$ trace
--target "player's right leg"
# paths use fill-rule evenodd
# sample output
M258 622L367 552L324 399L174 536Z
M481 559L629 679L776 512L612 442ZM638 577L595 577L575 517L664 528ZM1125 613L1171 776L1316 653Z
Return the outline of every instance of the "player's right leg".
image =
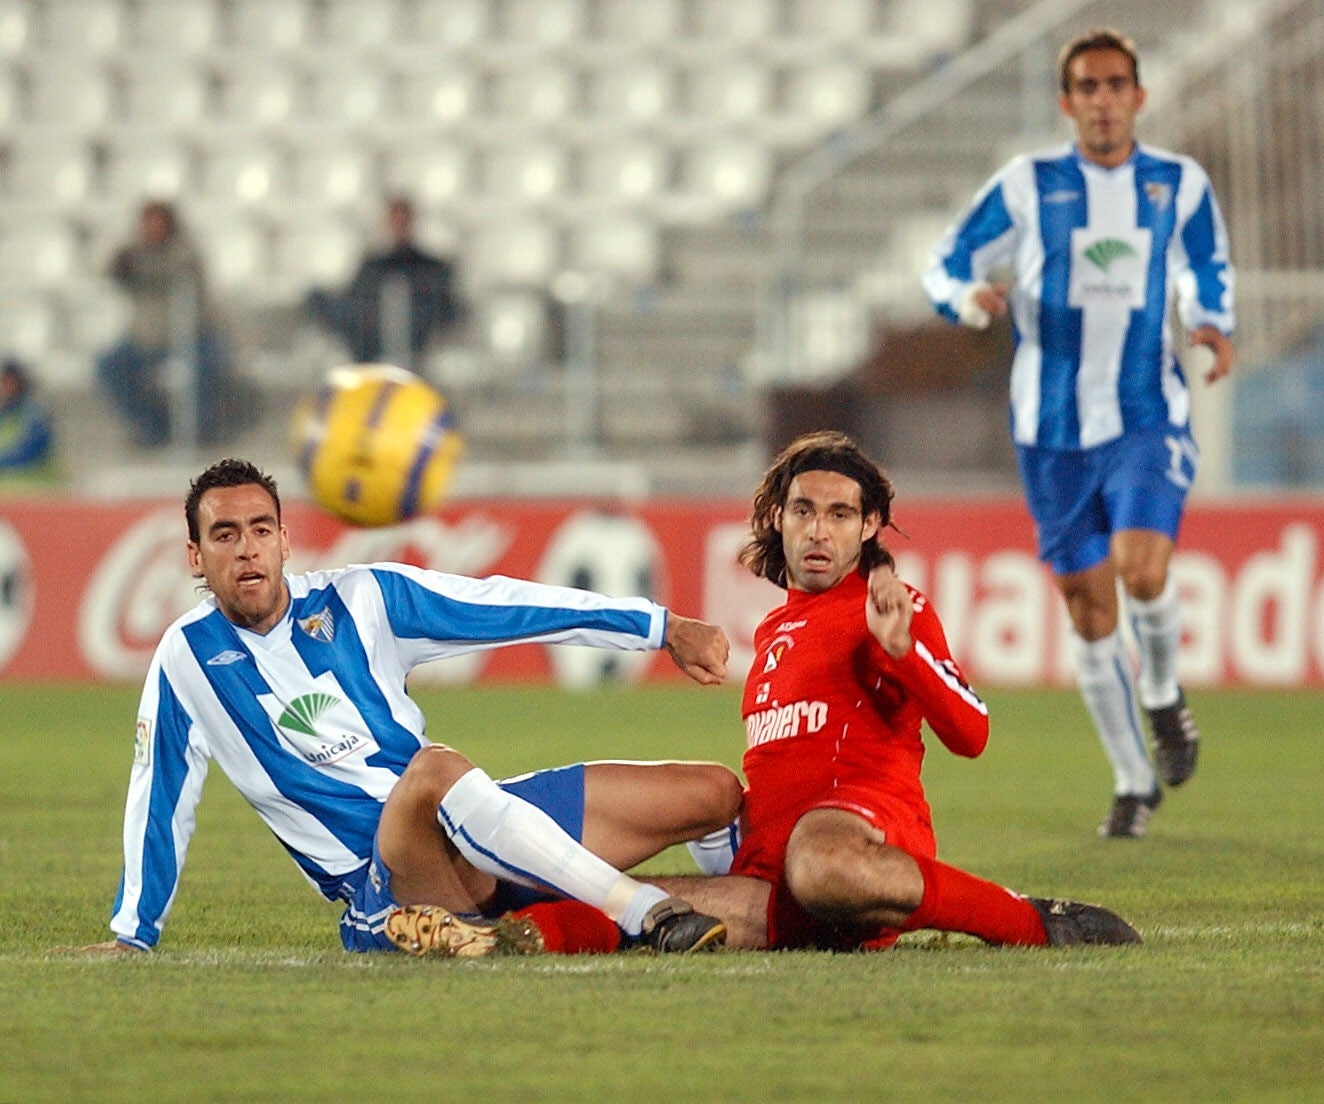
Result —
M595 761L585 764L582 844L618 869L627 870L673 846L715 834L729 839L743 802L743 786L734 771L716 762L678 762Z

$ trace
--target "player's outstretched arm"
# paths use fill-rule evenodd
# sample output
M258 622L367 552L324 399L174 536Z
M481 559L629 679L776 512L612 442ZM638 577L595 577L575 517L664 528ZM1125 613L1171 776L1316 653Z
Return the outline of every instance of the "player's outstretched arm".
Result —
M727 661L729 657L729 641L724 631L718 626L695 619L685 618L669 610L664 646L677 666L693 679L703 685L719 685L727 676Z

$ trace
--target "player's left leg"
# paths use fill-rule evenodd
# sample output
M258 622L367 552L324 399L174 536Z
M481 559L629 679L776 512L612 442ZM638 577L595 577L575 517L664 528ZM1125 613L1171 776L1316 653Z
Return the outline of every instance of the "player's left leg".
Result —
M1167 785L1180 785L1194 773L1200 737L1178 679L1178 656L1181 638L1181 618L1177 588L1169 570L1188 489L1195 474L1197 451L1187 432L1155 431L1130 435L1119 442L1114 470L1109 473L1105 492L1113 531L1109 553L1122 583L1128 613L1136 635L1140 653L1139 697L1150 719L1159 773Z

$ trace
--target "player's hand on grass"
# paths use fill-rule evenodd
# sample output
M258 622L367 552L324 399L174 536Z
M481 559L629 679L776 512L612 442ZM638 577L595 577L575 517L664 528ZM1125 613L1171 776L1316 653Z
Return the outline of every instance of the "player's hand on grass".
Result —
M1206 324L1191 332L1188 338L1188 345L1193 348L1202 346L1210 350L1213 355L1212 363L1203 376L1205 383L1213 383L1229 374L1234 364L1235 354L1233 346L1229 338L1215 327Z
M910 650L913 643L910 628L913 611L913 603L909 592L890 566L880 565L872 570L869 577L865 611L868 628L887 653L894 659L902 659Z
M679 616L669 611L664 646L677 666L693 679L703 685L719 685L727 676L727 663L730 648L726 634L720 627L698 620Z

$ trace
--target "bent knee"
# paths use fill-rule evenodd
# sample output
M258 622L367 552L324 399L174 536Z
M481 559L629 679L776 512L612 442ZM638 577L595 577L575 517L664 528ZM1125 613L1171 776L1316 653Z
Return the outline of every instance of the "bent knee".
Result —
M453 785L475 765L464 756L446 745L434 744L420 749L409 762L397 785L421 790L435 797L436 803L440 801Z
M739 777L731 769L719 764L705 764L706 776L706 803L709 811L710 831L727 826L739 816L744 803L744 787Z

